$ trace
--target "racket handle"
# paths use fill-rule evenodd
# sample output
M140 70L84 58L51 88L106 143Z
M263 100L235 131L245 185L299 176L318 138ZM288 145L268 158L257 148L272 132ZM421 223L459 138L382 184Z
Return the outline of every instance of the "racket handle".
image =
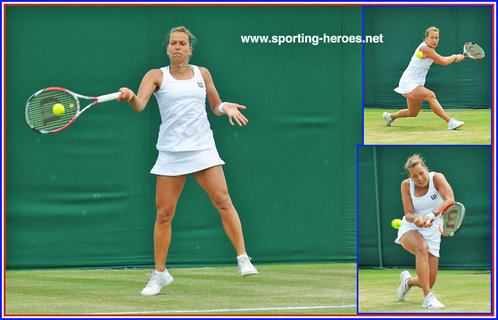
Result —
M108 94L97 97L97 102L105 102L113 100L115 100L119 97L121 93L120 92L116 92L114 93Z
M427 218L428 216L431 223L434 221L434 220L436 216L434 212L430 212L430 213L426 215Z

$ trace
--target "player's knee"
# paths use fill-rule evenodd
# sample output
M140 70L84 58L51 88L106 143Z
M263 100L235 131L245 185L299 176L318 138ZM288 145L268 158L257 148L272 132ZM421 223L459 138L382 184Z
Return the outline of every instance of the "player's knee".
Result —
M156 222L159 224L170 224L174 216L175 208L171 206L159 206L157 207L157 211Z
M429 247L427 243L425 242L424 241L421 245L416 248L416 253L417 255L428 256L429 252Z
M430 90L428 90L428 92L426 96L426 100L430 102L430 103L434 101L438 101L437 100L436 96L434 92Z
M215 195L212 197L212 201L215 207L221 212L225 211L231 208L232 207L232 203L230 197L228 193L222 192L224 193L219 193Z
M418 115L419 111L420 110L408 110L408 116L411 117L416 117Z

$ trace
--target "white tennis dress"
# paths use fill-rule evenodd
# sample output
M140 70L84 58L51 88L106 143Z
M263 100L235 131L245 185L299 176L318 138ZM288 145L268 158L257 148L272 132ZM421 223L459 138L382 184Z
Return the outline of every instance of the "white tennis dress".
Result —
M400 94L404 94L408 93L412 91L419 85L425 86L426 76L429 69L433 62L433 60L429 58L422 59L416 57L416 53L421 50L420 48L428 45L423 41L417 48L413 54L411 58L410 62L408 66L403 73L398 85L399 86L393 90Z
M177 80L172 77L169 70L169 66L161 68L163 75L162 83L158 91L154 93L157 100L161 116L161 123L156 147L159 152L158 158L151 172L152 174L170 176L177 176L195 172L218 165L224 164L217 151L212 131L206 114L206 89L202 75L198 67L194 65L190 65L195 74L191 79L183 80Z
M429 172L429 188L426 194L420 197L414 196L415 184L411 179L410 182L410 194L414 209L414 213L420 215L424 216L435 210L444 202L434 185L433 179L435 172ZM436 220L431 227L418 228L414 223L407 221L405 217L403 217L401 226L398 230L398 235L394 243L400 244L399 240L405 233L411 230L417 230L429 245L429 252L439 258L439 252L441 239L441 235L437 227L441 224L440 220Z

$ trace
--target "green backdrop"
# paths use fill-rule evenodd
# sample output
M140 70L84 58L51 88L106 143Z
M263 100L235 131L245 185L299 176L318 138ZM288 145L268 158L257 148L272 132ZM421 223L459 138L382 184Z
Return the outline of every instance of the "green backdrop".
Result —
M429 170L443 173L453 190L456 201L463 203L466 208L466 216L463 227L453 238L442 237L439 268L454 269L491 269L491 219L492 215L491 198L491 148L486 146L400 146L396 147L386 146L381 147L359 146L358 154L358 266L367 268L376 267L415 267L415 257L394 242L398 232L390 226L392 219L404 217L401 195L401 182L408 177L403 167L406 161L413 153L420 153L426 160L426 164Z
M364 34L383 33L383 45L365 46L364 55L364 107L387 107L398 108L406 105L406 99L394 91L416 48L424 39L426 29L434 25L440 29L440 41L436 50L441 56L463 53L463 44L470 41L478 44L486 51L486 57L481 60L464 59L464 61L446 66L433 63L427 75L425 87L435 92L437 98L444 108L491 108L493 38L492 33L492 9L491 5L481 6L464 5L466 6L368 6L364 7ZM429 108L429 103L424 103L423 108Z
M110 102L92 107L63 132L51 135L40 135L30 130L24 122L24 103L32 93L44 87L61 86L82 94L97 95L113 92L125 85L135 90L148 69L162 67L169 62L162 43L164 35L174 26L185 25L198 37L191 63L209 68L222 99L245 104L249 125L243 128L230 126L226 117L209 116L220 154L227 163L224 167L231 196L242 220L247 248L255 264L281 262L356 261L356 145L361 142L361 106L362 44L291 44L281 45L241 44L240 35L361 34L362 8L357 6L39 6L10 6L5 7L6 85L5 109L6 177L6 264L9 268L120 266L150 266L153 262L152 230L155 217L155 177L148 173L158 155L155 146L160 118L154 98L142 113L136 113L126 103ZM173 239L168 258L168 266L235 264L235 252L223 230L218 213L200 187L189 176L173 222Z

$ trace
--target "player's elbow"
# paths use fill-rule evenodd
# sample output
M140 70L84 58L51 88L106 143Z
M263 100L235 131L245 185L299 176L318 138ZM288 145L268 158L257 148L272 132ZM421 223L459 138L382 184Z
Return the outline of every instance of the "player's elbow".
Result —
M129 101L129 102L131 106L136 112L140 112L144 110L146 106L147 102L145 102L141 100L137 97L134 97L133 99Z
M133 109L137 112L142 112L145 108L145 106L141 107L142 106L138 107L134 107Z

